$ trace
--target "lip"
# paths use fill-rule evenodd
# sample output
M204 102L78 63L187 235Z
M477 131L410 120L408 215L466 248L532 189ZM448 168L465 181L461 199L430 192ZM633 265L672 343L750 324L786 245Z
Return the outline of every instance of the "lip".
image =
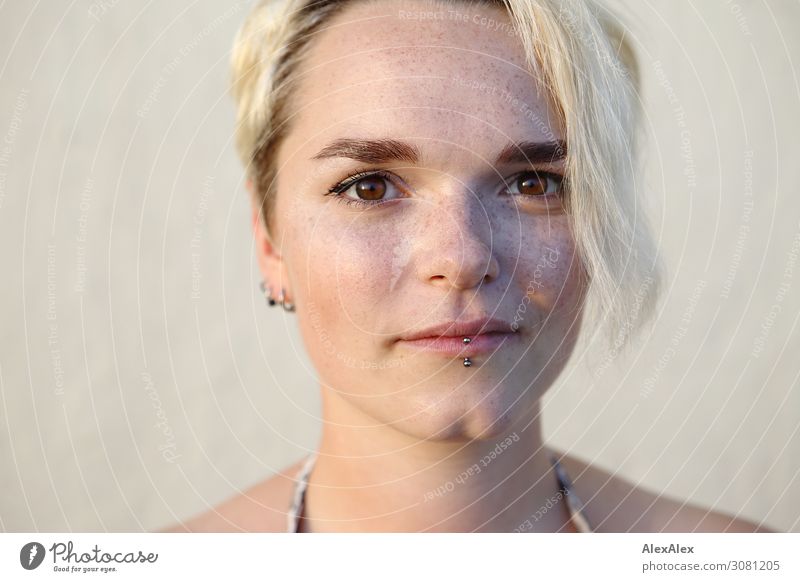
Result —
M461 355L466 357L473 355L492 352L505 343L514 339L517 335L508 322L502 320L482 318L463 322L453 321L446 322L417 331L410 332L397 341L403 345L415 349L447 355ZM462 343L464 337L470 337L470 342L466 344Z

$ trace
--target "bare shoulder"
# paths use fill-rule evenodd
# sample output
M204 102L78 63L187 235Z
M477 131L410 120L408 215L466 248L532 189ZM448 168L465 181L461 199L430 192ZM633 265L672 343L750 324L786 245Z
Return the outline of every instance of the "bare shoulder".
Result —
M774 531L755 523L674 499L635 485L624 479L569 455L565 455L560 462L572 480L576 494L586 505L584 510L588 520L600 532L757 532L761 533Z
M304 461L300 460L271 477L228 499L210 510L167 528L158 530L159 533L189 532L286 532L286 520L295 483L295 477Z

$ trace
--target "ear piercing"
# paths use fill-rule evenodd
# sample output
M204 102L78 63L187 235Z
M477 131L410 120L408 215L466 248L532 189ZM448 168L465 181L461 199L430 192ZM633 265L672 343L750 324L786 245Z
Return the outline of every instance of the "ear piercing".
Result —
M463 363L464 367L470 367L472 363L470 358L466 357L465 356ZM462 341L466 345L470 343L471 339L468 337L464 337Z
M285 301L285 293L282 287L279 297L277 301L272 297L271 290L266 285L263 279L260 283L260 288L262 293L265 294L268 305L271 307L279 303L287 312L291 312L295 311L295 307L293 303Z

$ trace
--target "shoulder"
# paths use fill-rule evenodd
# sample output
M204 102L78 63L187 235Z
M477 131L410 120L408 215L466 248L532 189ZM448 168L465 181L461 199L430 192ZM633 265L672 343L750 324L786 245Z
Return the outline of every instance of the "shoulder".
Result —
M295 477L302 465L302 459L273 476L226 500L210 510L167 528L161 529L157 533L207 532L285 532L287 513L290 506L295 483Z
M768 532L772 530L749 521L662 495L632 483L570 455L565 455L560 462L572 480L575 492L585 505L584 511L591 524L599 532L739 532ZM553 451L560 455L561 451Z

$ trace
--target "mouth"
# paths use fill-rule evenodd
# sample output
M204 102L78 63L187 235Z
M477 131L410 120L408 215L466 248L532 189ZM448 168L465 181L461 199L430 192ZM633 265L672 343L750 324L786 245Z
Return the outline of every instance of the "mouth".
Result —
M490 332L471 336L452 336L424 337L411 340L399 340L399 344L412 349L428 352L437 353L448 356L461 356L468 357L480 354L491 353L507 342L514 339L516 334L512 332ZM464 343L464 337L469 337L469 343Z
M468 357L480 354L490 353L507 343L518 339L518 334L509 323L501 320L493 319L479 319L466 322L458 322L452 321L407 334L398 340L398 344L410 349L449 356L459 356ZM470 340L465 343L464 338Z

